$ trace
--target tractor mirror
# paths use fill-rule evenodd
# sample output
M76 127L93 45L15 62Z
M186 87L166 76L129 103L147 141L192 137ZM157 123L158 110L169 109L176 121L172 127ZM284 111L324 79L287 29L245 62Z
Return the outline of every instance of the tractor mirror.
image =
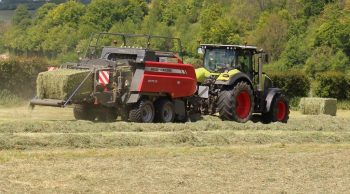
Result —
M204 54L204 49L200 47L197 49L198 54Z

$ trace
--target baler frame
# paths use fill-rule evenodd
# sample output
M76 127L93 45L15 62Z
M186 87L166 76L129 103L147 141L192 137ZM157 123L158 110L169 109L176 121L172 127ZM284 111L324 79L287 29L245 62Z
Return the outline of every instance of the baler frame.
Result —
M151 35L139 34L135 34L115 33L101 32L99 33L93 33L90 38L88 47L86 49L84 53L85 58L90 58L89 54L95 53L96 49L100 47L103 47L103 45L99 45L100 43L100 39L104 36L118 36L122 38L124 47L127 47L128 45L127 39L132 38L144 38L147 40L147 44L142 48L144 48L148 50L152 50L157 51L157 49L152 49L151 44L151 40L154 39L161 39L173 41L177 42L179 49L178 51L174 50L162 50L162 52L167 52L178 53L179 57L183 60L183 49L182 44L180 38L169 37L163 36ZM92 45L94 37L95 39L96 37L96 44ZM95 51L90 51L92 49Z

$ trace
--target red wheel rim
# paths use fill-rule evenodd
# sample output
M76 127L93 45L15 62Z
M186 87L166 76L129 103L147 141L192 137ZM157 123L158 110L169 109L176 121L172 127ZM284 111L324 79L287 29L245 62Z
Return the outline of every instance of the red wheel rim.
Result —
M236 114L239 118L244 119L249 115L251 107L251 101L249 93L246 91L241 91L236 98Z
M286 106L284 102L283 101L279 101L277 104L277 120L279 121L283 121L285 117L286 113Z

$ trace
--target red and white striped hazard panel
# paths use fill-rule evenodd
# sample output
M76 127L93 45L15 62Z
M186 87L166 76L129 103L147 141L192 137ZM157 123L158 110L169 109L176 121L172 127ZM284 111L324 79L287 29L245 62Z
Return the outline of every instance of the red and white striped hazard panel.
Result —
M48 71L53 71L59 69L58 67L48 67Z
M99 71L99 83L102 85L107 85L109 83L110 71Z

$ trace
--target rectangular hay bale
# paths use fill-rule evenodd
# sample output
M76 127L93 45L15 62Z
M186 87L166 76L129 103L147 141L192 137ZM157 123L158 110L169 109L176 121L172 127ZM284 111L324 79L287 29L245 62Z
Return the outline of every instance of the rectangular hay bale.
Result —
M337 108L337 99L331 98L301 98L299 106L299 108L302 114L309 115L315 115L324 114L329 115L336 116Z
M42 99L50 99L67 100L84 79L90 72L89 70L62 69L58 69L60 70L42 72L38 75L37 82L37 96ZM88 78L76 94L71 100L79 100L88 97L93 91L93 74Z

